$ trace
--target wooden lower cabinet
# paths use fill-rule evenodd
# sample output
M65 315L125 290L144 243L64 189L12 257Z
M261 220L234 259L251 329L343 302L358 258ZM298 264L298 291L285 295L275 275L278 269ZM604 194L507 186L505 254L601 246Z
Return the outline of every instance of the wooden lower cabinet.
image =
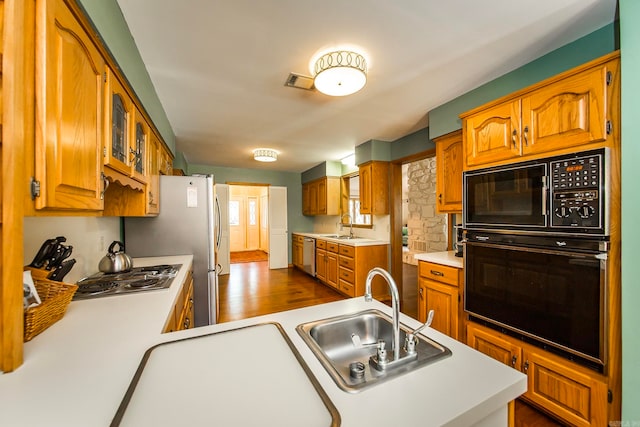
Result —
M528 388L522 398L569 425L581 427L588 426L607 426L608 392L606 379L596 372L532 345L473 322L467 322L466 342L469 346L501 362L521 371L527 375Z
M462 289L463 280L462 269L424 261L419 261L418 296L418 320L425 323L429 311L434 309L434 317L431 327L457 340L461 340L464 335L462 316Z
M303 263L304 261L303 256L303 252L304 236L296 234L292 234L292 260L293 266L303 270Z
M176 297L176 301L168 317L162 333L166 333L193 328L194 326L194 311L193 288L193 277L192 272L189 272L187 277Z
M345 245L323 240L316 240L316 278L325 284L350 297L364 295L366 277L369 271L375 267L387 268L387 251L388 245L358 246ZM389 300L388 287L382 278L376 277L371 285L375 299L384 300Z

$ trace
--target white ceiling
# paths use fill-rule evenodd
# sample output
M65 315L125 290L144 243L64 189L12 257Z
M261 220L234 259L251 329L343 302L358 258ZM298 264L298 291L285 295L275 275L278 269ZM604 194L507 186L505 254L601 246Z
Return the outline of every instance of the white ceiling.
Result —
M301 172L326 160L338 160L352 152L355 146L371 139L391 141L427 126L428 111L476 87L614 21L616 0L223 0L117 0L120 6L176 136L176 149L184 153L188 163L284 171ZM290 72L309 74L309 60L319 50L335 44L359 46L369 57L368 83L362 91L349 97L332 98L315 91L311 92L283 86ZM281 153L276 163L263 164L251 160L252 149L269 146Z

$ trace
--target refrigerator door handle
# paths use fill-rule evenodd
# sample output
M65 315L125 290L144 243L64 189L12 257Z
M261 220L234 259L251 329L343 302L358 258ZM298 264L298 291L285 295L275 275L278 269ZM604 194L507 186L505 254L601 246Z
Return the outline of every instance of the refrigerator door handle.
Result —
M221 236L222 233L221 228L221 211L219 198L217 194L215 196L216 219L215 225L216 235L216 249L220 250Z

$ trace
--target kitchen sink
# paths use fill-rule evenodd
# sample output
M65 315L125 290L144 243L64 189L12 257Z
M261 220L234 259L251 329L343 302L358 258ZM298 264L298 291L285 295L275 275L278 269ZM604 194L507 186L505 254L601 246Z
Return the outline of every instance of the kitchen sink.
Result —
M412 360L391 369L380 371L371 366L370 359L378 353L375 343L382 339L392 358L392 319L380 311L374 309L301 324L296 329L300 335L339 387L345 391L353 393L384 381L410 372L451 355L451 351L444 346L422 335L418 335L417 353ZM406 335L413 332L404 325L400 325L400 342L404 344ZM401 348L400 357L405 357L409 354Z

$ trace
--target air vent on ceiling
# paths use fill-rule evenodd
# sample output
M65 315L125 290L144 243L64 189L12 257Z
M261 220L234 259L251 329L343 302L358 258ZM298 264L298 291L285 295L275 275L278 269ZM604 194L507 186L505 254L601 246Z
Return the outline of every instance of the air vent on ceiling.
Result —
M285 84L285 86L297 88L307 90L312 90L314 86L314 81L312 77L302 75L294 73L290 73Z

